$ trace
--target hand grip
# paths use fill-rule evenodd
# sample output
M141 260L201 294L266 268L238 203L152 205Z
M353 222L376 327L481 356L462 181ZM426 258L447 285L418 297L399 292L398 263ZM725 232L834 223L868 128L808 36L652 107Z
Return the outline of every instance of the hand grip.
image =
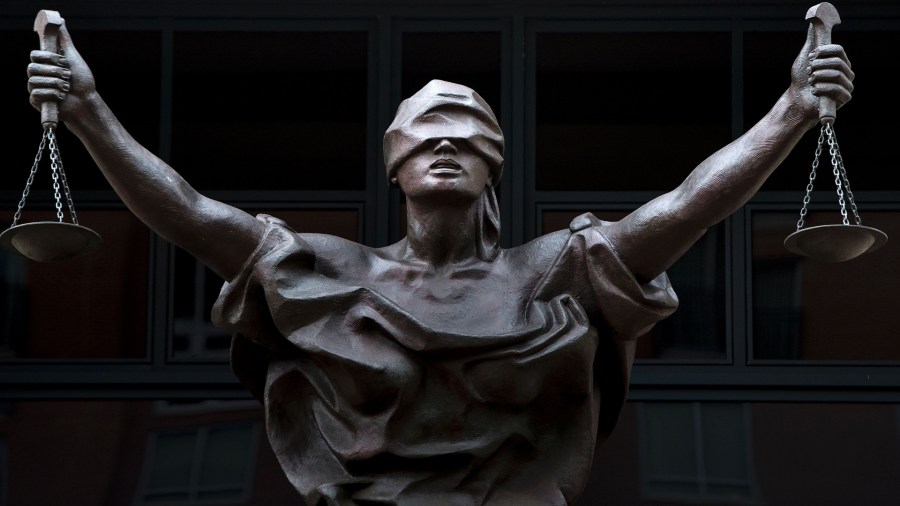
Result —
M34 31L38 34L41 50L59 53L58 38L58 31L64 20L57 11L49 10L40 10L37 15L34 24ZM41 121L44 129L55 128L58 122L58 104L55 102L43 102L41 110Z
M831 32L834 25L840 24L841 20L837 10L833 5L827 2L824 2L811 7L806 14L806 20L810 21L814 31L816 46L827 44L831 44ZM824 124L833 124L836 116L836 105L833 99L826 97L819 97L819 111L820 121Z

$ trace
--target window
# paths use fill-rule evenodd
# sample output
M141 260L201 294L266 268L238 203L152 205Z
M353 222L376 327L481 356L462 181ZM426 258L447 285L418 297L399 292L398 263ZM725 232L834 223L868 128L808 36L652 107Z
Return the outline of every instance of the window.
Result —
M366 32L284 31L242 31L178 31L174 33L172 163L195 188L203 190L364 190L366 183L367 112L367 36Z
M150 232L133 214L123 210L87 210L76 207L80 223L96 231L104 241L98 250L82 258L53 263L34 262L4 250L0 252L0 264L10 275L0 278L0 300L5 301L0 318L0 329L4 330L0 348L6 350L6 358L25 359L104 359L115 358L142 359L147 356ZM56 220L53 212L26 208L22 222ZM9 225L14 210L5 208L0 223Z
M537 190L612 190L664 191L673 190L699 162L731 139L730 108L729 34L725 32L651 32L629 33L620 30L596 33L576 33L577 26L567 29L563 23L546 25L556 31L535 33L535 137L533 142Z
M896 324L892 302L900 299L900 286L892 280L900 279L900 272L896 260L900 255L900 245L890 240L879 250L839 264L830 263L791 254L783 246L784 238L796 229L800 205L799 201L792 212L760 211L752 212L752 340L753 360L856 361L900 361L900 341L887 337ZM819 208L807 215L805 227L841 223L835 194L823 193L818 200ZM860 214L863 224L883 230L891 238L900 237L900 213L884 211L868 211L862 208Z
M138 499L138 504L159 504L178 505L242 503L249 495L254 468L256 443L258 429L256 424L216 425L175 429L162 429L151 434L141 495Z
M137 140L171 164L204 194L242 209L275 215L302 232L329 233L380 248L405 235L402 197L385 181L381 139L401 100L435 77L469 84L492 105L506 135L505 171L498 193L506 248L565 226L585 210L611 221L677 185L702 159L756 123L788 86L788 71L806 35L805 6L711 2L662 7L659 1L429 5L400 2L229 3L215 6L190 0L178 3L84 2L62 14L107 103ZM877 0L839 7L843 21L833 32L834 41L846 45L857 76L854 100L840 110L835 128L864 225L878 227L891 237L883 249L850 262L828 265L788 254L782 241L795 227L814 152L816 133L808 133L749 204L712 229L667 272L681 301L679 310L639 340L628 409L597 463L582 504L690 503L698 501L815 504L831 500L874 504L896 494L900 351L893 301L900 300L900 188L887 176L894 164L894 84L882 68L900 42L900 3ZM16 407L0 420L0 438L9 459L0 475L8 504L63 504L72 492L92 503L209 503L284 504L297 498L261 436L262 412L247 405L238 417L197 404L251 399L227 366L230 336L210 323L210 310L223 281L188 254L164 242L129 213L66 125L57 134L80 221L104 237L100 251L72 263L43 265L0 251L0 399ZM0 96L5 96L4 170L0 172L0 229L10 225L42 132L36 111L26 102L24 69L36 44L33 7L14 1L0 17ZM809 224L835 223L832 182L821 173L811 203ZM52 219L52 194L41 171L23 219ZM214 455L243 453L252 456L212 467ZM85 447L97 453L99 464L84 464ZM168 408L154 409L157 399L169 399Z
M748 406L737 403L641 403L639 407L641 434L641 464L644 494L649 498L663 500L680 499L725 502L755 502L756 490L753 473Z

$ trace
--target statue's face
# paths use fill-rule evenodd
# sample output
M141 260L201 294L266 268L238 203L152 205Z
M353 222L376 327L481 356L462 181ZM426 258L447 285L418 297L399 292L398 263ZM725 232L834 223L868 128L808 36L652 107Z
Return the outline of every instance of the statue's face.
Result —
M396 173L399 185L409 199L427 198L432 199L438 198L476 200L480 195L486 186L492 184L488 163L462 139L436 138L428 141L402 164Z

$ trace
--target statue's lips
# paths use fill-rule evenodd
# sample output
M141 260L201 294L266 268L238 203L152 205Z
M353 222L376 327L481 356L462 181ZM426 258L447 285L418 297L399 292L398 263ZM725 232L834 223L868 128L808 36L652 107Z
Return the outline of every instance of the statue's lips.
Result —
M455 160L449 159L438 159L430 165L431 173L439 175L457 175L462 173L462 167Z

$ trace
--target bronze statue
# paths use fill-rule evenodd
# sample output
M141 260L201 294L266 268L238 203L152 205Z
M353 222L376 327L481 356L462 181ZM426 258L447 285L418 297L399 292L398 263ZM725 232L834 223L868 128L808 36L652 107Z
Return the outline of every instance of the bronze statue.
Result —
M636 338L675 310L678 301L665 272L706 230L745 204L805 133L819 122L818 97L831 97L839 107L850 100L854 75L840 45L817 46L812 28L792 68L790 85L771 110L749 131L702 162L678 188L647 203L618 222L606 222L584 213L562 230L509 249L499 247L500 226L494 189L503 171L503 135L491 109L473 89L436 80L402 103L383 141L388 180L400 186L409 202L407 238L385 248L373 248L328 235L296 233L274 217L252 215L199 194L172 169L131 137L99 96L92 75L64 25L59 32L60 54L34 50L28 70L31 104L58 101L60 119L80 138L123 201L147 225L165 239L189 251L227 281L214 310L214 322L234 332L231 365L242 382L265 406L269 440L286 474L307 504L471 504L558 505L575 503L588 477L595 447L611 433L626 397Z

